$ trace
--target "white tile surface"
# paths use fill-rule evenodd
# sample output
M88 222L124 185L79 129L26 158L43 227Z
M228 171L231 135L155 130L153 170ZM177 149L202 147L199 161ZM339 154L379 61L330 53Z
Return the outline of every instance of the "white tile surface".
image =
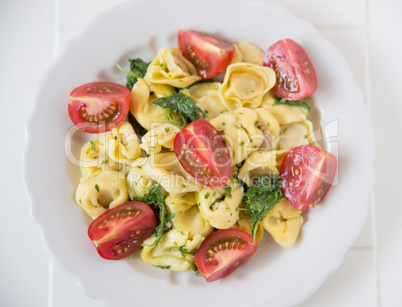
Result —
M402 45L401 36L402 22L399 14L402 10L402 2L393 0L389 1L386 6L382 0L370 0L370 25L371 29L370 50L370 81L373 86L371 90L373 120L377 142L376 177L377 181L375 191L377 205L375 209L378 246L377 252L378 256L379 282L382 306L402 306L402 293L401 289L402 281L402 203L400 195L401 187L401 180L400 176L402 172L401 153L402 149L400 124L402 116L402 105L400 99L400 85L402 66L400 59L402 52Z
M0 1L0 70L1 108L2 116L0 122L1 144L1 159L0 186L1 192L0 215L0 306L11 307L28 306L29 302L35 302L35 306L47 306L49 278L49 258L38 228L31 219L28 197L25 192L22 176L22 156L26 142L25 123L32 109L33 98L40 79L47 65L52 61L53 42L54 9L52 0L40 0L33 2ZM36 19L39 12L42 18Z
M402 44L400 39L402 2L398 0L340 0L336 1L310 0L276 0L299 17L313 23L324 37L328 39L342 54L350 66L357 83L364 92L373 121L377 139L376 177L375 200L371 203L367 221L361 234L351 250L346 254L344 263L303 306L402 306L402 264L402 206L399 196L399 175L402 171L400 132L396 127L402 118L402 105L399 100L399 82L402 63L398 59L402 52ZM41 76L53 57L53 51L59 49L91 19L101 11L124 1L102 0L50 0L22 1L0 0L0 68L0 86L2 90L2 108L4 116L0 122L2 141L1 161L5 161L1 174L2 203L0 207L0 237L3 249L0 255L0 306L94 307L103 305L85 296L77 285L55 266L51 265L39 231L31 219L26 195L24 191L21 174L21 162L25 139L24 124L32 108L32 101Z
M344 262L341 268L331 276L327 280L317 293L303 304L300 306L307 307L323 307L355 306L374 307L379 306L378 301L375 268L375 256L371 249L351 249L345 256Z
M335 1L321 0L282 0L280 1L276 1L287 8L297 16L302 19L308 20L316 26L326 26L337 27L364 26L366 22L366 0L339 0Z

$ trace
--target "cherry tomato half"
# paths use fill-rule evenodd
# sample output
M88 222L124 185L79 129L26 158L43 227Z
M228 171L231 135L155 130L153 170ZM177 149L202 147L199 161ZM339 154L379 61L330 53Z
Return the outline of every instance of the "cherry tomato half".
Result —
M303 145L294 148L287 153L282 163L281 172L281 179L282 189L287 200L292 206L299 210L304 210L309 209L317 205L324 197L330 188L335 176L337 167L337 161L334 155L321 149L311 145Z
M123 86L118 84L107 82L94 82L79 86L71 92L68 107L68 113L73 123L81 130L88 133L100 133L110 131L124 121L129 111L130 99L131 91Z
M203 242L195 254L195 264L207 282L212 282L225 277L230 274L249 259L256 251L258 247L258 243L253 241L253 237L248 233L242 230L235 228L230 228L228 229L221 229L209 235Z
M104 259L113 260L121 259L133 253L139 249L144 240L148 238L155 232L156 224L156 219L153 210L146 204L142 202L132 201L118 206L105 212L92 222L88 229L88 235L95 246L99 255Z
M179 30L178 37L178 45L184 57L188 59L196 68L200 76L205 79L211 78L225 70L230 63L233 57L235 49L233 45L228 42L209 34L190 30L191 31Z
M306 97L314 93L317 88L317 79L315 70L311 61L307 54L299 44L290 39L286 39L277 42L268 48L264 56L263 65L271 68L275 70L277 78L277 82L273 89L277 95L287 100L295 101Z
M184 127L175 137L174 142L174 151L180 163L185 170L198 181L202 184L211 187L216 187L225 185L231 176L232 172L232 163L229 151L222 137L219 133L208 121L200 119L193 122Z

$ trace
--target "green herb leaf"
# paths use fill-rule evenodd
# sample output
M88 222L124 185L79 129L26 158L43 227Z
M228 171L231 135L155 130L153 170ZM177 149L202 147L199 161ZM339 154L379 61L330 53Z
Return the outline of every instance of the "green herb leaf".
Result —
M225 195L230 199L232 197L231 190L232 192L232 188L228 185L226 183L223 187L225 191Z
M197 249L197 248L192 249L194 250L188 251L184 246L177 246L173 245L173 246L166 247L164 251L169 251L173 249L177 249L181 254L184 258L185 254L187 254L193 256L194 256Z
M146 75L147 69L150 63L145 62L141 59L139 58L135 58L137 59L129 59L130 65L130 71L124 70L119 64L115 64L119 69L127 74L127 80L126 87L132 90L133 87L137 81L138 78L142 78Z
M255 184L250 188L247 191L244 195L243 200L246 204L246 208L251 216L250 223L252 227L252 233L254 240L255 240L259 222L264 218L264 217L276 204L285 199L281 187L280 183L279 174L274 174L272 177L264 176L259 177Z
M96 151L96 147L94 142L92 141L90 141L92 151Z
M170 269L170 265L165 266L159 265L155 265L155 267L157 267L161 269L167 270Z
M199 119L204 119L205 115L203 111L198 107L195 100L186 95L181 92L177 93L173 93L166 97L159 98L153 101L153 103L167 110L166 114L166 118L171 122L179 127L183 127L189 123ZM180 115L183 121L182 125L172 122L172 113L177 111Z
M98 191L96 192L100 192L100 190L98 184L95 184L95 189Z
M273 105L282 105L295 106L302 107L310 111L311 107L310 106L306 99L307 98L300 99L302 100L293 101L289 101L284 99L277 95L275 95L275 100Z
M156 247L163 238L163 234L169 230L169 228L166 224L170 222L174 217L174 213L167 213L167 210L161 188L157 185L153 185L144 195L140 197L136 197L136 200L144 202L159 209L159 222L153 235L158 238L153 243Z

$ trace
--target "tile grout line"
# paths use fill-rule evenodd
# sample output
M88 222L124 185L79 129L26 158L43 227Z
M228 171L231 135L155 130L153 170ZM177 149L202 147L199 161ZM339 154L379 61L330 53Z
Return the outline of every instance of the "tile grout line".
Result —
M58 26L59 20L58 16L59 4L59 0L54 0L54 22L53 37L54 41L53 52L53 58L56 58L58 54Z
M48 291L48 307L52 307L53 303L53 292L54 268L53 262L50 258L49 260L49 273L48 280L49 278Z
M53 15L54 13L53 38L53 58L54 60L57 56L58 52L58 24L59 20L58 18L59 0L54 0L54 10ZM49 274L48 295L48 307L53 307L53 297L54 275L54 264L52 260L50 258L49 263Z
M371 74L370 63L371 58L370 47L371 38L370 36L371 32L370 15L370 0L365 0L366 29L366 51L365 55L367 66L366 64L367 71L366 80L367 109L369 119L371 123L373 123L372 116L372 112L371 105L372 103L370 87L370 78ZM377 306L381 306L381 296L379 272L378 250L377 237L377 232L376 217L375 210L376 212L375 200L375 196L374 187L370 194L371 210L373 237L374 254L375 276L377 295ZM375 167L375 165L372 166Z

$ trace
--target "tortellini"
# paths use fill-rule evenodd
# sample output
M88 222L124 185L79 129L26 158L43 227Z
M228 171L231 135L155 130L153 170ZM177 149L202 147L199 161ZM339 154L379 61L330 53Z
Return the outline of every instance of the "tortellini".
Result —
M84 145L81 151L80 158L80 164L81 176L84 178L98 174L104 170L114 170L118 171L120 169L121 165L110 159L108 155L106 135L102 134L100 135Z
M95 176L84 178L82 178L75 194L76 201L86 212L92 219L96 219L100 215L106 211L106 210L122 204L128 201L128 195L125 174L117 171L104 171Z
M262 66L263 65L264 51L259 47L251 43L247 42L241 42L234 44L235 50L234 55L230 64L232 64L242 62L250 63Z
M143 248L141 255L142 260L147 263L156 266L167 268L173 271L185 271L191 269L195 269L193 256L186 253L182 254L179 248L181 247L190 252L197 248L201 243L204 237L200 235L196 235L190 239L187 234L181 232L175 229L172 229L165 233L161 242L156 246L153 244L157 237L151 237L144 241Z
M226 229L231 227L236 223L239 218L239 209L243 196L244 189L237 181L233 182L230 180L225 184L231 188L230 195L228 195L223 187L212 188L208 187L203 187L197 195L196 199L202 216L212 226L219 229Z
M174 148L174 139L176 135L180 130L180 129L172 124L168 123L158 124L152 126L151 130L142 137L142 142L140 146L148 155L160 153L163 149L172 151Z
M127 187L129 196L132 201L136 196L141 196L146 193L147 190L152 187L156 183L152 179L148 177L142 169L142 167L147 160L147 158L137 158L132 164L130 168L129 172L127 176Z
M288 124L284 125L281 125L281 133L279 143L279 149L289 150L297 146L311 144L319 147L315 141L315 137L312 123L308 120L301 120L303 121Z
M285 200L275 205L265 217L263 218L262 223L266 231L270 233L273 238L277 243L286 248L293 246L296 242L303 224L303 220L302 211L298 210L291 205Z
M139 145L139 141L137 136L131 124L127 122L123 122L123 123L111 131L109 135L108 145L109 147L109 157L113 160L120 163L124 163L125 165L130 166L134 160L142 155L142 151Z
M169 213L174 213L175 215L172 221L173 227L175 229L182 232L188 233L189 237L191 238L198 234L199 234L205 237L213 231L213 227L205 220L201 214L196 201L195 197L195 193L188 193L180 197L167 196L165 200L166 205Z
M170 195L175 196L189 192L200 191L201 186L194 178L187 174L181 166L174 152L167 152L165 153L161 153L149 156L144 162L142 166L142 169L147 177L159 183L161 187L165 189Z
M255 178L265 175L271 176L275 173L279 173L277 168L276 153L275 151L258 151L250 154L245 161L243 165L240 169L238 174L238 178L248 185L250 188L253 184L252 183L254 177Z
M223 82L219 90L219 95L227 109L232 110L242 106L250 108L256 108L261 104L262 98L275 84L276 80L276 76L273 69L249 63L236 63L228 66Z
M252 110L248 108L241 107L236 109L233 111L223 113L210 121L210 122L217 130L222 132L227 146L232 149L232 160L234 165L235 165L243 161L251 152L259 150L261 146L265 142L264 150L270 149L275 146L275 140L279 135L279 125L274 117L267 111L263 109L256 109Z
M157 56L150 64L144 78L150 85L152 90L154 84L161 84L173 86L177 88L183 88L187 87L201 79L198 75L194 65L185 58L183 56L181 52L178 48L164 48L159 51Z
M191 97L196 100L197 104L205 114L207 120L214 118L220 114L228 110L220 98L219 94L220 82L205 82L207 83L202 83L191 86L189 89L184 89L183 93Z
M157 98L155 95L151 95L149 87L144 79L138 78L136 83L133 87L131 94L131 98L130 111L134 117L135 117L139 124L147 130L150 130L153 123L168 123L168 120L166 118L166 110L161 107L152 103Z
M235 225L232 227L240 229L247 232L247 233L252 234L252 228L250 224L248 219L239 219ZM265 232L265 230L261 223L259 223L257 227L256 236L256 238L257 242L261 241Z
M275 93L272 91L270 91L263 96L261 107L271 112L275 117L280 125L287 124L294 122L298 122L306 119L309 112L306 108L298 106L292 106L280 104L275 105Z
M277 81L274 69L263 66L264 51L252 43L240 42L235 45L235 52L231 63L227 68L222 82L217 81L220 77L202 82L194 65L184 57L178 48L162 48L149 66L143 78L138 78L131 92L130 111L140 125L148 131L139 140L130 122L125 122L108 133L99 135L82 148L80 166L82 176L75 195L76 201L93 220L107 210L131 200L138 200L154 186L160 187L167 213L163 238L152 236L144 241L141 256L143 261L154 266L175 271L196 270L192 253L198 248L204 239L215 230L235 227L251 233L250 215L243 201L245 186L252 187L256 178L278 174L282 161L289 150L303 144L317 145L313 131L313 125L307 118L309 110L303 107L275 104L275 94L272 89ZM182 167L174 151L174 139L180 131L179 125L191 106L174 110L153 104L156 99L168 96L178 92L191 97L204 113L205 117L218 131L230 151L233 166L232 176L224 186L212 188L201 184ZM260 242L266 230L280 246L288 248L296 243L303 223L302 212L294 208L285 200L275 205L259 223L256 230L256 240ZM162 200L158 190L158 208Z
M262 66L263 65L264 51L259 47L251 43L247 42L240 42L234 45L239 49L239 50L242 56L242 62L250 63Z

